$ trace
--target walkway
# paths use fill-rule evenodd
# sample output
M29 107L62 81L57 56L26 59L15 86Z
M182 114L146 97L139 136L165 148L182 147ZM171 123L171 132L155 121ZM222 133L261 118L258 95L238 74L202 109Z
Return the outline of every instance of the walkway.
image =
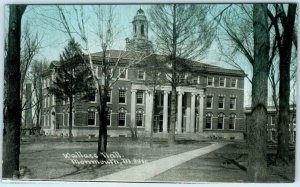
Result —
M144 164L132 167L112 174L108 175L95 179L97 181L128 181L141 182L153 177L167 170L184 163L190 160L206 154L216 150L226 145L226 143L214 143L214 144L198 149L171 156L157 160Z

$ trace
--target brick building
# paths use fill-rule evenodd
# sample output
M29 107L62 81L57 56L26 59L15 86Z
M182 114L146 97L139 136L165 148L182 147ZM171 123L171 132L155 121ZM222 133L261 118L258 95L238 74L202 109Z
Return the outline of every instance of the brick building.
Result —
M185 72L181 82L176 89L177 95L176 134L191 133L198 134L202 136L217 136L228 138L242 139L245 128L245 116L243 108L244 98L244 73L237 70L226 69L219 67L194 61L190 63L190 68L193 72ZM138 135L149 135L151 130L150 120L154 109L153 133L168 134L170 123L170 110L171 86L167 83L158 87L156 93L152 93L147 85L148 77L148 72L136 65L126 68L132 59L127 58L119 62L117 74L113 78L120 77L111 88L109 95L108 110L108 117L109 121L108 132L108 136L129 136L131 127L137 127ZM51 135L68 135L68 101L57 100L54 95L50 95L47 90L55 76L56 70L59 66L57 62L52 62L43 77L43 92L44 98L43 102L42 127L46 134ZM90 97L88 102L81 99L80 95L75 95L72 122L74 136L82 136L93 135L97 136L98 132L98 115L96 108L99 98L94 97ZM132 39L126 39L126 49L125 53L130 53L130 51L141 51L150 52L152 48L152 42L148 40L148 24L147 19L142 9L138 10L133 22L133 32L134 34ZM98 70L101 65L101 52L92 54L93 61L96 65L96 72L100 75ZM111 66L115 65L114 59L118 59L118 55L125 51L110 50L108 53L111 60Z
M268 141L277 142L278 132L277 134L277 129L278 117L276 108L273 106L268 106L267 110L268 114L267 133L267 139ZM291 105L290 108L290 116L289 131L289 139L290 143L295 143L296 141L296 105ZM251 110L249 107L246 107L245 109L245 113L248 114L250 114Z

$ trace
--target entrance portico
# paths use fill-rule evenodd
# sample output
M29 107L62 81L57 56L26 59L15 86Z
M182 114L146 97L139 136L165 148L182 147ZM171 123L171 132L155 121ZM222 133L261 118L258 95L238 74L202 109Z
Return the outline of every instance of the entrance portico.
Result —
M177 108L176 133L188 132L189 133L199 132L203 132L203 122L204 92L203 88L194 87L190 86L180 86L176 88L177 94ZM135 126L134 118L135 114L136 97L135 95L137 90L143 90L146 96L145 99L145 131L151 132L151 120L153 113L154 108L153 101L154 93L147 86L143 85L133 84L131 94L132 94L131 107L131 117L133 126ZM169 107L168 99L171 92L171 86L158 86L157 91L163 92L163 108L162 110L163 118L162 133L168 133L169 115ZM196 106L197 108L198 115L196 115Z

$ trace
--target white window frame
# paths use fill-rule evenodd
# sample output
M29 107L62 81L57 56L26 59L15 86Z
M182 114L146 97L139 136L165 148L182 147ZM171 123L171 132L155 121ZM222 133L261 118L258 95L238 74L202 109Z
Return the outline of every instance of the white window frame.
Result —
M111 113L109 113L110 120L109 121L109 125L106 127L111 127L112 115L112 110L111 109L107 110Z
M219 113L217 117L217 130L224 130L225 122L224 124L225 120L225 114L221 113ZM222 117L223 118L222 123L222 129L219 129L219 117ZM221 115L223 116L220 116Z
M218 103L218 109L225 109L225 97L223 96L219 96ZM220 99L221 98L223 98L223 108L221 108L219 107Z
M110 96L110 100L108 102L107 100L107 104L112 104L112 90L109 90L108 93Z
M205 118L205 129L210 129L211 131L213 124L213 114L209 112L210 113L206 113ZM210 128L206 128L206 124L207 118L209 116L211 120L210 121ZM208 115L211 114L211 116Z
M226 87L226 78L224 77L219 77L219 87L223 87L222 88ZM221 86L220 82L221 84L221 79L224 79L224 86Z
M50 95L47 96L48 100L48 104L47 102L48 106L48 107L52 106L49 104L51 104L50 99L51 98Z
M237 78L231 78L230 81L230 88L237 88L238 80ZM232 87L232 81L235 80L235 87Z
M230 114L228 119L228 130L235 130L236 124L236 114ZM233 127L233 129L231 129L229 128L230 126L229 127L230 123L230 119L233 115L234 116Z
M145 80L146 75L145 71L141 70L138 70L137 75L137 79L139 80ZM139 76L140 72L143 72L143 78L141 79Z
M236 110L236 99L237 101L236 97L230 97L229 105L229 109L232 110ZM231 99L234 99L234 108L230 108L231 103Z
M94 124L93 125L88 123L86 124L89 126L96 126L96 114L97 116L96 111L90 110L92 111L88 111L88 122L89 120L90 119L94 119ZM90 113L94 113L94 118L89 118L90 116L89 115Z
M127 91L125 90L119 90L118 97L118 103L121 104L127 104L127 98L126 100L127 96ZM120 91L124 91L125 93L125 97L124 95L125 99L125 102L124 103L120 103Z
M136 94L136 104L139 105L144 105L144 91L137 91ZM138 102L138 93L142 93L142 103L138 103L137 100Z
M127 118L126 120L127 117L126 112L127 114L127 110L124 108L120 108L118 112L118 127L120 128L128 126L127 125ZM125 118L124 119L125 121L124 126L119 126L119 122L120 118L119 120L120 114L121 113L123 113Z
M140 114L142 115L142 126L137 126L137 122L136 125L136 127L139 128L144 128L144 120L145 116L144 111L143 109L138 109L136 110L136 114L135 123L137 120L137 115ZM138 112L138 111L142 111L143 112Z
M206 101L205 106L206 104L206 109L213 109L213 96L209 95L207 96L206 97ZM211 107L207 107L207 98L210 97L211 97Z
M127 80L128 76L128 70L129 69L125 68L119 68L119 73L118 74L119 80ZM124 71L124 69L125 69L125 74L125 78L121 78L121 71Z
M207 76L207 87L214 87L214 77L212 76ZM208 84L209 80L209 78L212 78L212 85L210 85Z
M276 126L275 125L276 121L275 123L276 116L275 115L271 115L271 119L270 123L272 126ZM274 123L271 122L274 120ZM273 120L273 118L274 118L274 119Z
M55 96L56 95L52 94L52 106L56 105L55 104Z

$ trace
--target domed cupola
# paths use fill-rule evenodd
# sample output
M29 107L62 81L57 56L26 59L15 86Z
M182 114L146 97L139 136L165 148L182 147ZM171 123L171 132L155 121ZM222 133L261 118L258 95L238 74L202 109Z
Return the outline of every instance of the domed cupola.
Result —
M148 40L148 21L146 16L144 10L140 8L141 9L137 10L136 14L134 17L132 22L133 26L133 37L132 39L126 38L126 50L136 51L147 52L151 52L153 48L152 42Z

